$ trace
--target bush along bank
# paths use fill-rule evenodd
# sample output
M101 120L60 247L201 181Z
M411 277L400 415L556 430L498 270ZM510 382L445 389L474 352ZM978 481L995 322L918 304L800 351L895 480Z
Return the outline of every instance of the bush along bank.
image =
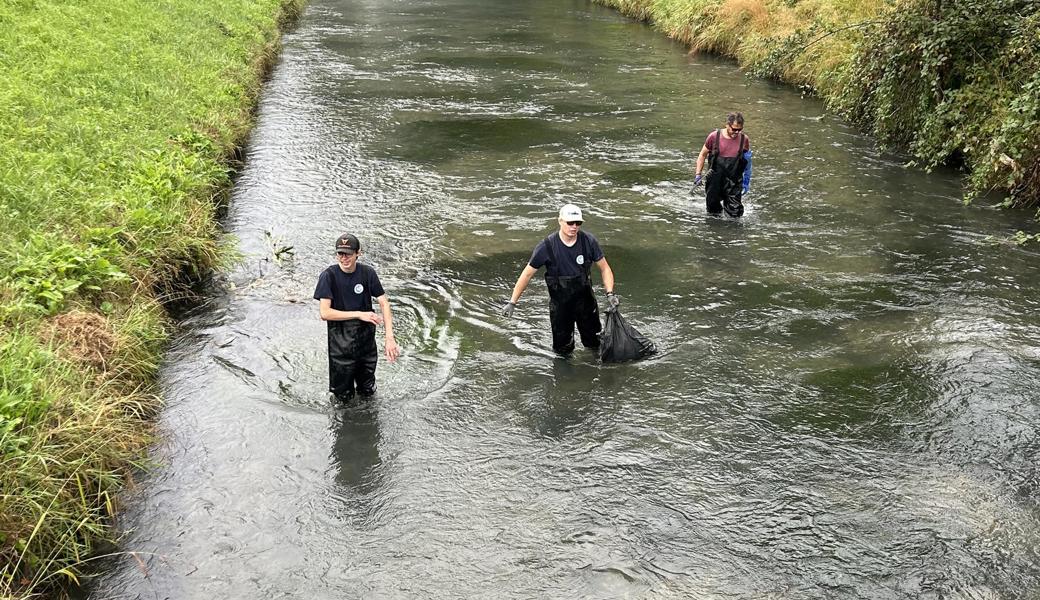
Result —
M692 48L733 57L751 74L789 82L821 97L831 109L875 136L882 146L911 153L917 164L927 169L945 165L962 168L970 173L966 180L966 202L992 191L1002 194L1005 207L1040 207L1040 1L1021 0L595 0L629 15L653 23L668 35L688 44Z
M112 541L113 494L127 483L132 468L142 463L157 402L153 381L167 329L162 301L178 294L178 284L218 265L231 253L217 243L216 208L230 185L229 162L248 131L262 79L278 49L279 32L297 15L303 0L228 0L214 4L191 1L9 0L0 5L0 223L0 598L33 596L75 580L88 568L99 543Z

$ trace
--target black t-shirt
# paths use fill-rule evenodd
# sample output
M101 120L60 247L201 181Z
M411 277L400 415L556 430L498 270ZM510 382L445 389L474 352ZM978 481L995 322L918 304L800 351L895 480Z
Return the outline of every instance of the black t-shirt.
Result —
M553 244L553 252L558 264L554 264L552 256L546 247L547 240L543 239L534 249L529 264L534 268L546 267L546 276L558 276L562 277L581 276L591 265L604 257L597 239L590 233L579 231L577 239L573 246L567 247L560 238L558 232L548 236L548 241ZM583 236L586 242L583 244Z
M320 274L314 294L314 299L319 300L327 298L332 300L331 307L336 310L345 311L366 311L373 312L372 299L382 296L385 292L374 269L368 265L357 263L353 273L346 273L336 264L330 266Z

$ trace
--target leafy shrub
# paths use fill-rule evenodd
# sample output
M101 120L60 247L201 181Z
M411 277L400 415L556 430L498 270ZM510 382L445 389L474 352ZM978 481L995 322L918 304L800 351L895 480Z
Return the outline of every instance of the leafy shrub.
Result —
M945 164L969 168L967 199L994 188L1007 192L1007 205L1036 206L1040 200L1040 49L1040 4L1032 0L907 0L868 33L853 60L844 91L828 99L831 107L875 134L883 145L906 148L928 169Z
M54 236L33 233L23 247L6 250L0 264L11 265L6 274L0 279L0 283L14 290L21 295L17 302L6 304L2 309L6 315L19 311L53 314L64 307L67 298L74 293L98 293L114 282L127 280L128 276L113 262L120 250L113 243L103 244L90 243L84 244L59 239Z

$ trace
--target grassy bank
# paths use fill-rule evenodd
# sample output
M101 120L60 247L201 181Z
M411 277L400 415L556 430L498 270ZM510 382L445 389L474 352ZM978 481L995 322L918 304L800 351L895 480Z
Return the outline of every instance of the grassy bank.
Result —
M966 200L992 190L1004 196L1006 206L1033 207L1040 205L1040 3L1032 0L718 0L596 0L631 16L652 22L665 33L688 44L694 51L706 51L733 57L751 74L787 81L821 97L830 108L874 135L883 146L908 151L924 169L948 164L968 171Z
M215 210L229 184L229 159L246 134L263 75L276 53L279 30L296 14L301 0L230 0L213 4L181 0L104 2L100 0L8 0L0 5L0 214L0 597L24 597L77 577L94 548L112 534L105 522L113 511L113 493L123 486L148 441L149 419L158 406L152 385L165 335L164 300L178 293L180 283L219 262L224 254L216 243Z

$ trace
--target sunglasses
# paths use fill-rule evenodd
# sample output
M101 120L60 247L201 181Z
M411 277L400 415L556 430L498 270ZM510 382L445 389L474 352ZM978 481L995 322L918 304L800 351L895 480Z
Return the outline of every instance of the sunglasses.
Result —
M743 131L743 127L738 128L734 127L730 127L731 131L736 132L741 132Z
M337 251L338 256L345 256L349 257L355 255L356 253L355 251L351 250L340 250L342 251Z
M566 221L565 223L570 226L581 226L583 222L581 221Z

